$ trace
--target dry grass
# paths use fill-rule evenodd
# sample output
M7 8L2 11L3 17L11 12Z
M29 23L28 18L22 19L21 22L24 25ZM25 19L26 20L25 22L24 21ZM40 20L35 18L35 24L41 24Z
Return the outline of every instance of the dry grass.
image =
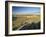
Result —
M40 21L40 15L23 15L25 16L21 15L17 15L16 18L17 16L16 22L15 20L11 22L14 22L12 23L13 27L14 28L18 28L22 26L22 24L23 26L25 22L32 23L33 22L37 23L36 22Z

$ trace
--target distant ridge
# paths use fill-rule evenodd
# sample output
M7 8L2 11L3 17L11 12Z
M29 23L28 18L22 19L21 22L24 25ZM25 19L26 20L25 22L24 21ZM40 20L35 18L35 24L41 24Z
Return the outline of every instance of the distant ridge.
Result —
M19 15L40 15L40 13L13 13L14 16Z
M41 14L16 14L12 17L21 16L39 16Z

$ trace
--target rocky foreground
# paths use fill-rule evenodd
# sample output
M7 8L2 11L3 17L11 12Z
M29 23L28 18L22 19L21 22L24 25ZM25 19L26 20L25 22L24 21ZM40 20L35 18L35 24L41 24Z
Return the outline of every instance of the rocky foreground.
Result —
M27 16L21 16L17 17L19 16L13 17L12 23L13 27L12 29L15 30L25 30L36 29L40 29L40 15L27 15L29 16L25 15Z

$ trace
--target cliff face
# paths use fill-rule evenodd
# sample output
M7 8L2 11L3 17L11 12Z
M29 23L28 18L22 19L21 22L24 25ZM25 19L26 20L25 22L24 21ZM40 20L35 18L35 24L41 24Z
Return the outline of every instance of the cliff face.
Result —
M30 26L32 22L37 23L40 21L40 15L23 15L25 16L21 15L16 15L18 16L14 17L12 21L13 23L12 24L14 29L15 27L15 30L26 24L29 25L30 23Z
M28 24L27 24L24 26L19 28L18 30L33 30L40 29L40 21L36 23L33 22Z

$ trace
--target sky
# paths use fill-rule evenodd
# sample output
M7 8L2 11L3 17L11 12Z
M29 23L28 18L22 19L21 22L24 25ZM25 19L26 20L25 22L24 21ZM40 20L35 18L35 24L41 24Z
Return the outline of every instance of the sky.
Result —
M36 14L39 14L40 12L40 7L25 7L13 6L12 9L12 13L15 14L34 14L32 13Z

